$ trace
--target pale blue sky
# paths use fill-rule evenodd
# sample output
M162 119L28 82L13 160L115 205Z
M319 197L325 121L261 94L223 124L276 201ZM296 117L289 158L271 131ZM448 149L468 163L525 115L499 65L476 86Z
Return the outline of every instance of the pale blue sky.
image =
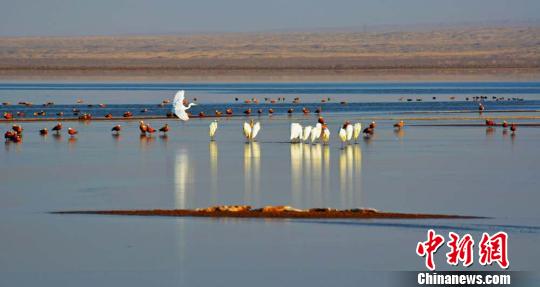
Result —
M194 0L47 0L0 0L0 36L57 35L149 34L198 32L293 30L371 26L376 25L404 25L428 23L493 22L508 21L538 21L540 17L540 0L331 0Z

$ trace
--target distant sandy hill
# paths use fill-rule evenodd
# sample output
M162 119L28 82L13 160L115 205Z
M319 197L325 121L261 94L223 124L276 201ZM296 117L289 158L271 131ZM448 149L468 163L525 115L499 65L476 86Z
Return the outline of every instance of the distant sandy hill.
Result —
M119 75L217 75L230 74L236 75L262 74L269 75L320 74L359 74L371 71L397 71L408 73L429 70L469 70L500 69L523 70L536 72L540 67L540 27L502 27L498 28L452 28L418 32L352 32L246 33L210 34L173 36L59 37L0 38L0 79L20 75Z

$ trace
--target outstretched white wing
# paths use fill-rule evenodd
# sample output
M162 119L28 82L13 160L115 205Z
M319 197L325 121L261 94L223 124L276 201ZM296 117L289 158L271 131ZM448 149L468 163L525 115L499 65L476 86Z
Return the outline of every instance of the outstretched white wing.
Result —
M253 127L251 137L254 139L257 135L261 128L260 123L261 122L257 122Z
M251 127L249 123L245 122L244 121L243 130L244 136L249 139L251 135Z
M302 137L302 126L298 123L291 123L291 130L290 139L291 141L294 140L298 139L299 141Z
M183 102L185 97L184 93L185 94L184 90L181 90L176 93L174 98L173 101L173 106L177 105L178 104L183 104Z
M303 131L303 141L307 141L309 138L312 130L312 126L306 126Z
M185 97L184 96L184 91L182 90L177 92L174 98L173 103L173 113L179 118L184 121L185 121L189 120L189 116L186 112L186 108L183 103Z

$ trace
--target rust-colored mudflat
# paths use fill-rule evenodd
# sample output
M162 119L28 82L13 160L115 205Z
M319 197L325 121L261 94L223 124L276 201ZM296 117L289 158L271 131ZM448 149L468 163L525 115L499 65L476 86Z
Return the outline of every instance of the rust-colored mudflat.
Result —
M383 212L370 210L338 210L316 211L277 211L273 212L256 210L242 211L208 211L177 209L171 210L155 209L153 210L112 210L90 211L66 211L52 212L56 214L90 214L113 215L151 216L166 216L189 217L204 217L227 218L309 218L322 219L326 218L331 219L368 219L377 218L400 219L445 219L468 218L479 218L472 216L433 214Z

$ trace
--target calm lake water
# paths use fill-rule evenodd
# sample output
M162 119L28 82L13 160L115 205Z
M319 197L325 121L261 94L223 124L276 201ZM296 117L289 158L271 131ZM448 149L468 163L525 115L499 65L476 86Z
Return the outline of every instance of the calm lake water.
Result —
M171 129L167 137L140 138L136 121L67 122L63 125L76 128L80 134L72 140L67 135L40 137L38 129L54 126L53 122L24 122L24 142L4 144L0 154L0 286L59 286L133 285L217 286L333 285L390 285L402 270L425 270L423 259L414 254L417 242L425 240L427 229L432 228L443 234L453 231L460 234L471 233L477 241L483 232L506 231L509 235L510 270L540 271L536 263L540 258L540 212L537 206L540 168L540 127L520 127L514 137L501 128L412 126L426 121L408 121L404 131L394 132L392 117L479 117L474 121L453 119L452 123L482 123L476 103L464 99L483 95L488 96L486 116L536 115L540 105L540 83L394 83L360 84L340 83L318 84L144 84L0 83L0 102L32 101L34 107L2 106L0 110L51 109L70 110L79 98L87 104L106 103L119 113L130 107L136 111L147 106L152 114L163 114L168 108L158 108L155 104L172 97L176 89L186 89L190 98L196 97L201 111L208 111L229 106L239 111L248 106L234 102L234 98L286 96L288 104L278 104L280 112L273 116L251 116L263 126L257 143L245 144L240 130L245 117L221 118L215 143L208 140L208 125L214 119L193 119L186 123L171 119L149 121L155 128L169 122ZM304 208L325 206L339 208L370 207L385 211L457 214L490 217L486 219L462 220L273 220L57 215L48 212L61 210L112 209L194 208L218 204L287 205ZM290 123L315 124L316 115L284 114L296 96L314 110L322 97L332 97L332 102L323 106L323 115L329 123L332 139L329 146L287 143ZM375 137L341 149L336 132L345 120L360 121L366 126L372 117L379 118ZM436 254L437 266L445 270L457 270L445 263L445 248ZM115 123L124 126L120 137L111 136L110 129ZM474 270L498 270L497 266L481 267L475 258ZM58 104L48 109L37 105L51 100ZM499 102L492 101L493 96L517 99ZM101 111L97 108L83 107L97 116ZM3 132L8 130L12 123L0 123ZM265 110L271 104L260 104Z

